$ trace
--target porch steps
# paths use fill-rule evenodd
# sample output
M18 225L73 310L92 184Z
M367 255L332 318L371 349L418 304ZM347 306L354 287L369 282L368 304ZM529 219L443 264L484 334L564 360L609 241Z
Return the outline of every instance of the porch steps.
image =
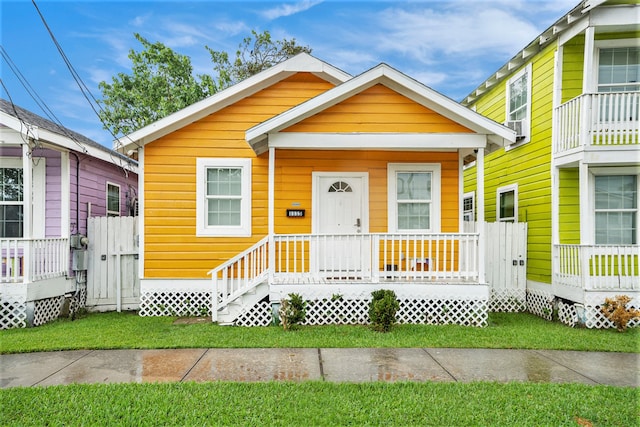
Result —
M247 310L269 295L269 285L267 281L264 281L236 298L223 307L220 307L217 314L218 318L217 323L221 325L233 325L235 320Z

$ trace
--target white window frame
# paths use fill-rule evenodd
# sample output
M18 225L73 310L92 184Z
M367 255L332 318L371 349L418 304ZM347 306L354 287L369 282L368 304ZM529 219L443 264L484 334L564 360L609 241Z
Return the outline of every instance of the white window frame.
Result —
M471 191L463 194L462 213L463 217L463 221L474 222L475 220L475 209L476 205L475 198L475 191ZM471 199L471 201L472 205L471 210L465 210L465 208L464 204L466 199ZM467 219L465 218L468 213L472 214L471 215L471 219Z
M387 168L388 182L388 231L391 233L401 232L420 233L436 233L440 232L441 202L441 165L433 163L389 163ZM396 174L399 172L413 172L420 173L429 172L432 174L431 181L431 199L430 224L431 228L427 229L418 229L404 230L398 228L397 219L397 187Z
M640 168L636 167L625 167L612 169L613 168L594 168L590 170L589 179L589 193L590 197L589 210L591 213L592 222L588 224L591 242L596 243L596 232L595 215L596 211L595 202L595 176L602 176L631 175L636 175L636 189L637 195L635 212L636 214L636 233L635 240L637 245L640 241Z
M590 83L591 88L590 88L593 93L598 93L599 70L600 56L600 49L615 48L619 48L636 47L638 43L638 39L628 39L598 40L594 40L594 46L591 77L593 76Z
M36 238L45 238L46 219L45 205L46 201L46 158L42 157L32 158L32 213L30 217L39 219L32 222L31 233L31 237ZM23 161L21 158L9 157L0 157L0 164L5 168L20 169L24 171ZM28 207L24 199L21 203L2 203L5 204L21 204L24 212ZM26 224L23 223L23 232L21 238L25 237ZM23 187L23 200L25 194Z
M522 130L524 134L524 138L519 140L512 144L505 146L505 152L531 141L531 124L532 102L532 65L529 63L517 73L507 80L505 88L505 123L511 121L510 116L510 107L511 93L509 89L510 85L524 76L527 75L527 102L526 100L527 109L523 123Z
M196 236L203 237L220 237L224 236L233 237L250 237L252 233L251 171L252 165L251 159L235 158L197 158L196 163ZM207 226L206 177L206 170L209 168L242 168L241 183L241 222L239 226Z
M498 188L496 192L496 220L499 222L518 222L518 184L517 183L513 184L507 185ZM514 217L501 217L500 212L500 203L502 194L508 193L513 191L514 195Z
M23 170L23 200L20 202L0 202L4 206L23 206L23 214L27 207L24 199L25 195L24 188L24 176L23 163L21 158L9 158L5 157L0 159L2 162L2 167L9 169L18 169ZM24 218L23 219L23 228L22 235L14 237L5 237L8 239L23 238L25 229Z
M105 205L106 215L114 217L121 215L121 186L115 183L107 181L105 185L106 192L105 195L105 200L106 204ZM109 186L116 187L118 190L118 211L110 210L109 207Z

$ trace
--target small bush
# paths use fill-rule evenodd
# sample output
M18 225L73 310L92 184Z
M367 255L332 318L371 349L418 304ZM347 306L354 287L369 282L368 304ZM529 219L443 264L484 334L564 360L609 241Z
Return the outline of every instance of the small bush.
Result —
M306 303L299 294L291 293L288 299L281 300L281 305L279 311L280 320L284 330L294 329L297 325L303 322L306 316Z
M399 303L393 290L377 290L372 292L372 300L369 305L369 319L374 330L382 332L388 332L396 321L396 313L399 308Z
M626 306L631 300L630 296L622 295L617 295L615 299L607 298L601 308L601 312L611 321L613 322L619 332L623 332L626 331L628 322L636 319L640 319L640 310L633 308L627 308Z

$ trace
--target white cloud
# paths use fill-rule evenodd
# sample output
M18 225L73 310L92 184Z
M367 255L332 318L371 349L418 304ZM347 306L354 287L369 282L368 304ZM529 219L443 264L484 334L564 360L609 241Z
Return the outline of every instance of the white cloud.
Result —
M381 13L380 24L385 31L380 38L379 46L382 51L401 53L425 63L430 63L438 59L442 55L464 55L469 56L513 54L530 42L540 31L535 26L504 9L490 8L486 6L482 8L460 8L443 10L412 8L411 10L398 8L387 9Z
M305 11L322 2L322 0L304 0L297 3L291 3L283 4L261 12L262 16L269 20L274 20L278 18L292 15L301 12Z

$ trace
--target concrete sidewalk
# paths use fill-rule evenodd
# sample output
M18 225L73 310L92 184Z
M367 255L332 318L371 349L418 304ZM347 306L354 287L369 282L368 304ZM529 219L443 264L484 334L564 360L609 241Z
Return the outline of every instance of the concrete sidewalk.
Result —
M407 381L471 382L475 381L602 384L638 387L640 374L640 354L538 350L418 348L398 348L222 349L131 350L88 350L0 355L0 387L31 386L44 386L77 383L100 383L206 381L305 381L310 380L336 382Z

